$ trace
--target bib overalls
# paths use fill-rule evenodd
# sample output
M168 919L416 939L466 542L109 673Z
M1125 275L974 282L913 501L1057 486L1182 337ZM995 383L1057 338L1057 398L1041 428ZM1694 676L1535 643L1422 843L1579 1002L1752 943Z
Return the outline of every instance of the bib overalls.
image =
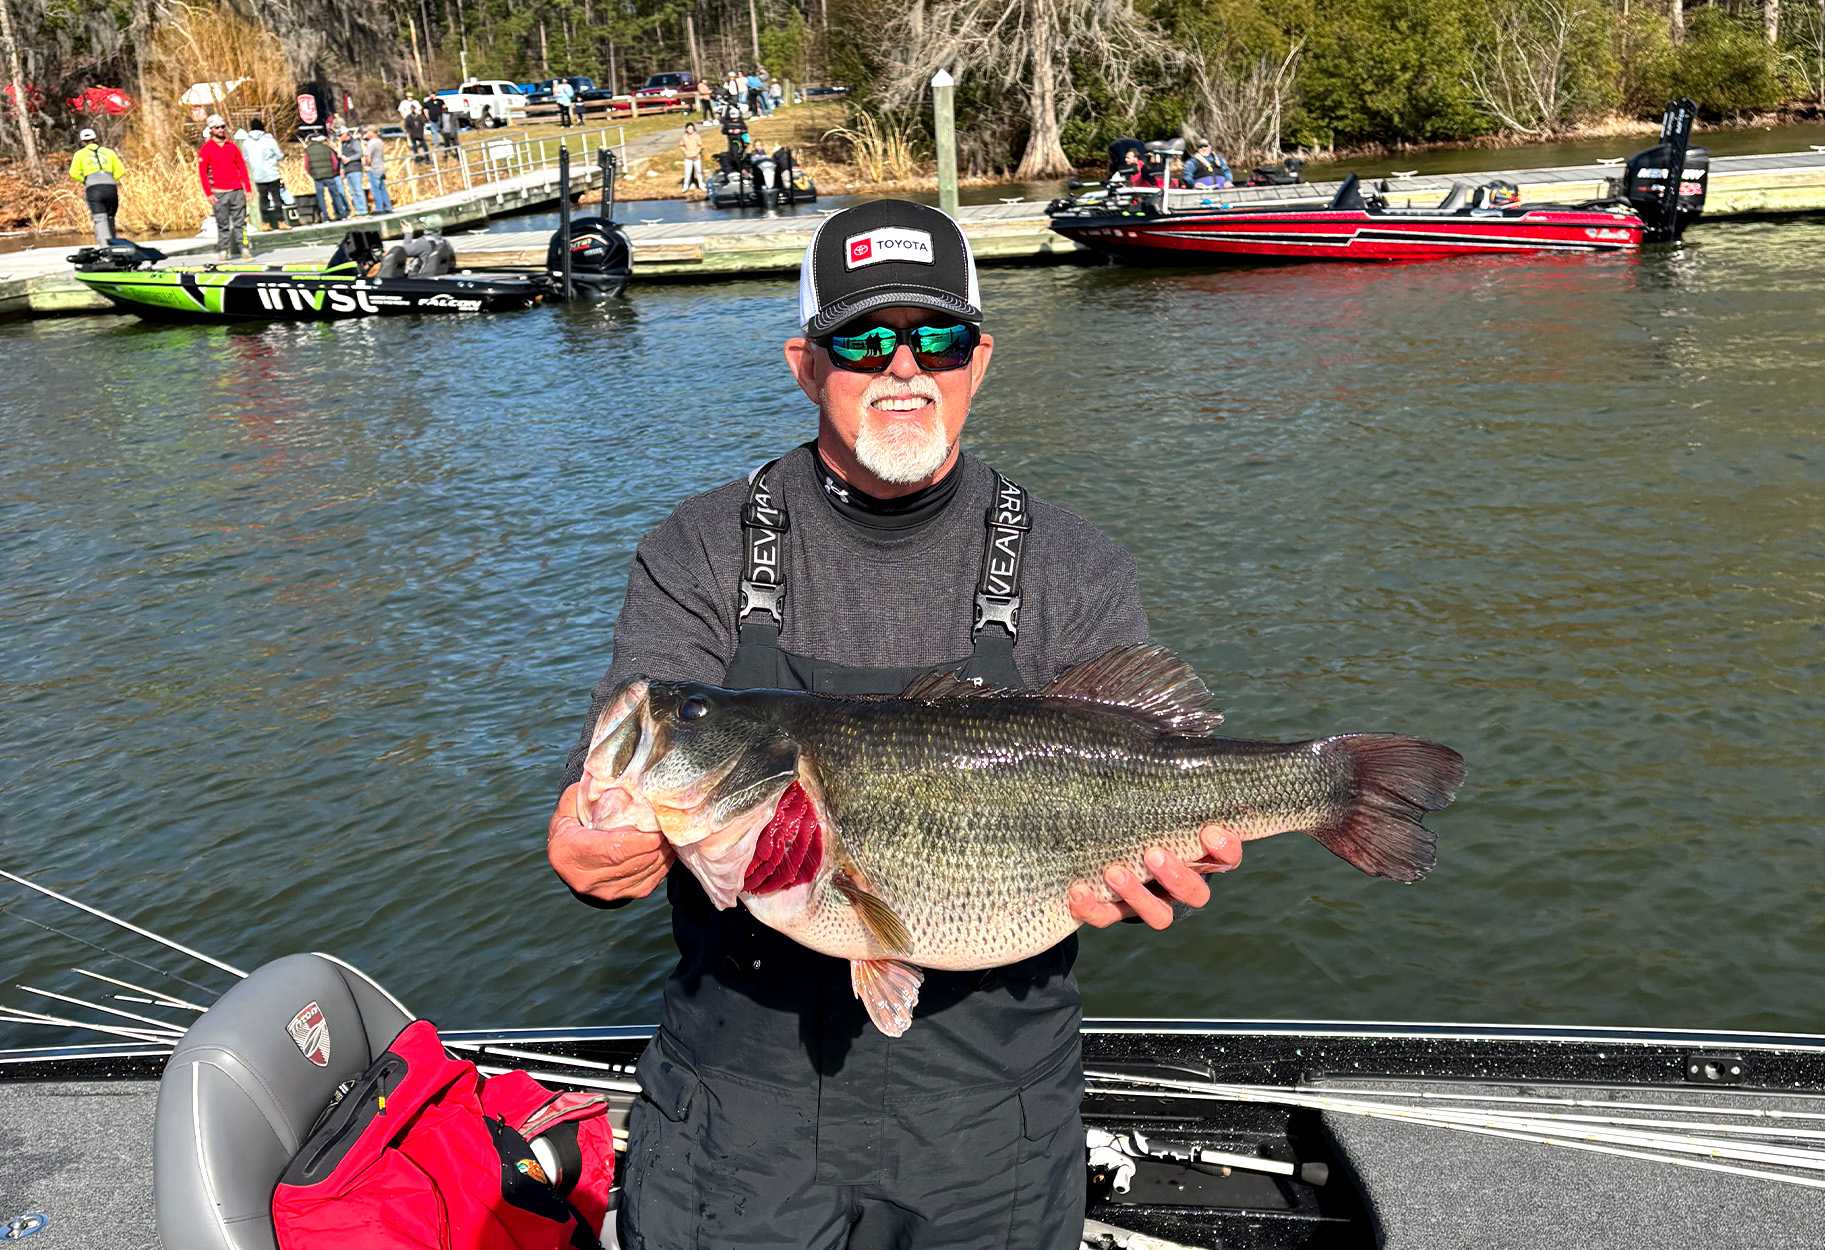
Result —
M1079 992L1072 974L1076 937L1009 968L961 973L927 970L913 1026L898 1040L879 1034L852 993L847 962L811 951L755 921L743 907L717 912L688 871L675 866L666 884L681 961L664 989L663 1025L638 1066L642 1095L632 1112L619 1230L626 1250L777 1246L781 1250L1075 1250L1082 1236L1085 1182ZM843 694L894 694L931 668L868 669L833 664L783 651L777 643L789 603L777 553L789 519L771 483L777 461L755 474L742 520L745 546L739 640L723 682L730 688L779 688ZM1031 523L1025 493L997 476L996 502L988 512L970 655L937 667L994 685L1022 686L1012 655L1019 603L1020 544Z

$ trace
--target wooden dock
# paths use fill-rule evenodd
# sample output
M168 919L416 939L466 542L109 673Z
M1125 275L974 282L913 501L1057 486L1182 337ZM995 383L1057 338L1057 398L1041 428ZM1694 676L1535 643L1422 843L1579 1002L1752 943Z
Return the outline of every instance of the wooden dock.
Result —
M701 222L627 225L637 280L717 280L794 274L820 216L731 215ZM1825 152L1714 158L1704 221L1825 211ZM1583 166L1378 179L1367 184L1397 206L1437 204L1456 184L1475 185L1498 178L1515 183L1524 202L1576 202L1603 197L1622 174L1622 165ZM1050 231L1041 202L1018 202L961 208L958 217L979 261L985 264L1030 263L1089 255L1076 244ZM0 317L85 311L110 307L73 279L64 248L0 255ZM411 206L410 210L367 220L397 238L400 222L439 213L448 225L466 213L509 213L556 203L555 172L541 172ZM460 262L464 268L541 265L545 260L549 231L452 234ZM1272 203L1311 205L1327 203L1341 184L1330 182L1289 186L1172 192L1174 207L1209 202L1236 206ZM283 244L282 250L260 251L275 261L310 260L322 255L345 231L343 223L259 237L262 243ZM159 246L174 256L212 253L212 241ZM623 205L618 216L638 218L638 205ZM580 180L594 172L586 166L575 171Z

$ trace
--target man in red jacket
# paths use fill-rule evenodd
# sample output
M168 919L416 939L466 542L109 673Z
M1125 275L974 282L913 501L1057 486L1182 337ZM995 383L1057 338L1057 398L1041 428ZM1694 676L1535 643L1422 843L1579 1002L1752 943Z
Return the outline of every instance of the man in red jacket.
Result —
M205 140L200 149L198 171L203 192L212 202L217 231L217 260L241 259L247 213L247 195L252 189L250 175L239 147L228 139L226 123L221 116L212 114L207 119Z

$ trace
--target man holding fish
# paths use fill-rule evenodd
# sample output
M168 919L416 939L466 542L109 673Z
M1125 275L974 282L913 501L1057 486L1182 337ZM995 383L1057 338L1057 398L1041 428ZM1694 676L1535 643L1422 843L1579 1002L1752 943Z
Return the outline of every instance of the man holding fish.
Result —
M666 882L681 961L665 987L662 1028L640 1063L619 1229L624 1247L1076 1247L1081 1237L1085 1175L1075 927L1134 916L1158 929L1210 897L1201 875L1235 867L1245 838L1303 828L1363 870L1410 881L1430 866L1432 845L1417 816L1446 802L1461 772L1446 749L1378 735L1283 746L1218 741L1203 684L1147 638L1133 560L1085 521L1040 501L960 449L959 436L992 355L969 244L951 218L926 206L878 200L822 221L800 271L801 334L784 345L788 367L819 413L817 438L740 480L688 500L638 546L606 674L547 831L550 862L584 901L615 907Z

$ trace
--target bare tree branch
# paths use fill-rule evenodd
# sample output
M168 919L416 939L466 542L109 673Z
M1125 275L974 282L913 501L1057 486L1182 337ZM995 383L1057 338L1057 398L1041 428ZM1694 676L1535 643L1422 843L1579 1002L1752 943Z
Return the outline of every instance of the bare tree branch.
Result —
M972 74L1010 95L1009 119L1023 122L1029 136L1015 176L1026 178L1059 177L1073 170L1062 146L1063 124L1087 96L1074 75L1074 66L1085 66L1130 116L1139 105L1142 73L1150 66L1173 66L1181 54L1126 0L920 0L888 25L882 42L908 50L887 76L882 95L889 108L905 108L921 101L933 72L944 67L960 79Z
M1186 121L1197 137L1209 139L1215 148L1236 162L1278 158L1281 138L1281 121L1296 89L1298 68L1304 40L1295 39L1282 57L1267 51L1251 56L1235 48L1208 51L1199 45L1192 61L1193 104Z

